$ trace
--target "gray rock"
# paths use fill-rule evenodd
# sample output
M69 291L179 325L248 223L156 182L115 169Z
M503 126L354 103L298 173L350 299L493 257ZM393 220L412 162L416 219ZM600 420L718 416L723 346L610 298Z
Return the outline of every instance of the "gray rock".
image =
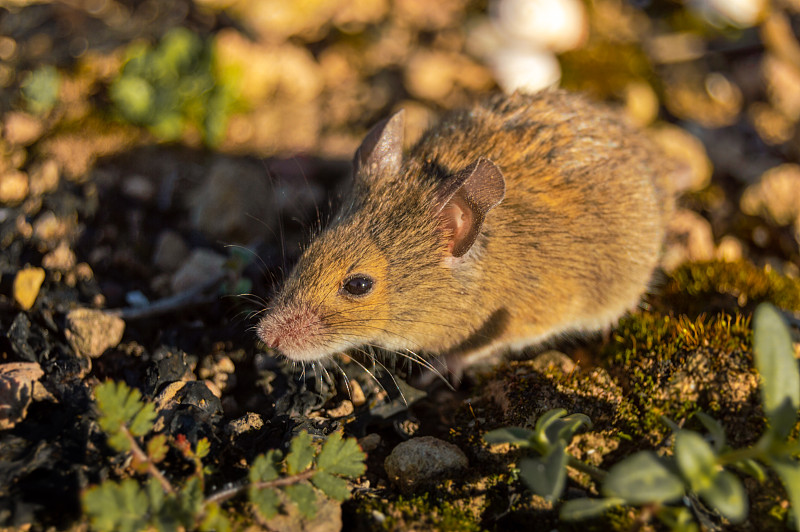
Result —
M173 272L183 265L187 258L189 250L182 238L176 231L166 230L160 233L156 243L153 259L154 265L163 271Z
M452 478L458 473L468 467L468 461L465 455L457 446L431 436L424 436L404 442L395 447L391 454L385 459L384 466L390 481L406 494L419 487L428 485L448 478Z

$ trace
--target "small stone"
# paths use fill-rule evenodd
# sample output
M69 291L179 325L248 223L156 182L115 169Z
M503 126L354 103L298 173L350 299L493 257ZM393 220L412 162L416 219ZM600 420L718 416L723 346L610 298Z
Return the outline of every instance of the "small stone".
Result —
M77 261L75 253L70 248L67 242L62 240L56 249L45 255L42 259L42 265L45 269L66 272L72 270L75 266Z
M335 418L339 418L351 415L354 411L354 407L352 402L346 399L339 404L333 408L327 409L327 413L330 417Z
M370 433L363 437L358 440L359 445L364 452L368 453L374 450L379 446L381 442L381 438L379 434L375 433Z
M40 164L36 164L30 171L29 176L29 188L30 194L36 196L52 192L57 189L60 179L60 172L57 161L49 159Z
M166 230L161 232L157 240L153 257L153 262L155 266L164 271L175 271L185 262L190 250L182 238L177 232L170 230Z
M264 422L259 414L251 412L247 412L244 416L230 421L225 428L226 433L234 437L236 437L246 433L259 430L263 428Z
M27 267L17 272L13 285L13 292L14 298L17 302L24 310L28 310L33 306L45 277L45 272L42 268L34 267Z
M494 21L502 35L512 42L525 42L534 48L560 52L577 48L584 43L589 33L588 20L583 3L579 0L498 0L493 3Z
M725 261L736 261L741 259L744 255L742 242L738 239L730 235L726 235L721 238L715 253L716 258Z
M221 159L214 164L198 190L193 195L190 215L192 226L214 239L230 242L248 243L254 239L267 236L277 220L274 215L274 207L273 195L268 187L266 173L255 165L240 161Z
M666 248L662 261L662 267L668 272L673 270L683 263L689 261L701 261L713 259L715 249L713 235L710 223L702 216L691 210L683 209L675 213L670 221L667 229Z
M384 465L387 474L391 482L397 486L404 493L410 493L419 488L433 484L448 478L452 478L457 474L468 467L468 461L465 455L457 446L431 436L424 436L407 441L397 445L386 459Z
M9 205L16 205L23 201L27 196L29 191L28 175L18 170L9 170L0 176L0 202Z
M0 364L0 430L10 429L27 416L27 408L35 397L34 388L37 384L38 379L42 377L44 373L39 364L34 362L15 362L11 363Z
M133 175L126 178L122 184L122 192L127 196L138 201L147 202L151 201L155 195L156 191L156 187L147 177L140 175Z
M121 341L125 327L125 322L119 317L99 310L87 308L77 308L67 313L65 335L69 343L78 354L91 358L96 358L102 355L106 350L117 346Z
M353 406L358 407L364 405L366 402L366 398L363 390L358 382L354 380L350 380L350 396Z
M6 114L5 120L3 126L3 135L6 140L13 145L24 146L30 145L38 139L44 131L44 127L41 121L34 116L24 112L14 111Z
M744 213L755 216L763 216L780 225L790 225L800 217L800 164L786 163L770 169L762 175L759 183L749 186L744 192L740 201L740 207Z
M222 275L224 271L224 265L227 260L227 258L210 250L200 248L193 251L181 268L173 275L171 282L171 288L174 293L178 293L193 287L209 282L213 279Z
M59 218L51 211L46 211L39 216L35 221L33 225L33 233L34 237L41 241L50 242L64 237L70 232L72 224L66 219Z
M713 171L713 165L702 142L697 138L682 128L671 124L661 124L651 130L653 138L656 142L667 155L687 166L688 171L679 174L680 179L673 183L673 187L679 191L698 191L706 187L710 181Z
M552 52L544 50L536 50L520 47L510 46L499 49L490 56L489 61L498 83L505 93L509 94L518 90L523 92L532 93L557 85L561 77L561 68L557 58Z

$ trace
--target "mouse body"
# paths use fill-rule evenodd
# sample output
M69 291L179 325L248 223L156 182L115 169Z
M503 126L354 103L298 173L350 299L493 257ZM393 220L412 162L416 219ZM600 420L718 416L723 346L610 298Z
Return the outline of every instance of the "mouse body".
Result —
M418 355L440 355L470 363L489 355L533 345L559 334L595 331L612 326L623 313L637 306L658 263L666 224L673 202L669 184L671 162L639 131L627 125L616 112L567 91L550 91L532 95L495 96L468 108L447 113L404 156L402 111L372 128L355 154L353 189L327 228L313 239L256 326L259 339L294 362L315 362L345 350L375 347Z

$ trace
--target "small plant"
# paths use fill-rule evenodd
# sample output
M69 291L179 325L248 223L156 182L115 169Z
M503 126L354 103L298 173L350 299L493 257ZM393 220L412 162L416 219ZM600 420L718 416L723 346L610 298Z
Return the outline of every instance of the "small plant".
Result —
M58 101L61 82L61 78L57 69L51 65L42 66L27 74L21 85L21 93L27 108L35 114L45 114L51 110Z
M236 102L235 90L238 80L233 72L219 72L215 68L213 45L185 28L174 28L165 34L158 46L141 43L131 45L126 52L125 64L119 76L110 87L110 96L119 114L129 122L146 127L156 136L169 142L179 139L187 127L192 126L200 131L206 144L213 147L219 144L225 134L228 118Z
M796 528L800 531L800 443L789 437L796 424L800 401L800 372L794 355L789 331L775 308L764 303L756 309L754 321L754 347L756 368L761 376L761 399L769 427L753 446L734 450L727 445L724 429L718 421L701 412L694 413L708 433L705 437L694 431L682 429L668 420L664 420L674 431L673 455L662 457L651 451L638 452L617 463L607 472L581 462L565 450L578 429L591 426L588 418L581 414L566 415L566 410L551 410L540 417L532 430L516 427L496 429L483 436L487 444L508 443L532 450L538 456L522 458L519 465L519 476L532 491L550 500L557 500L563 493L566 482L566 468L571 467L588 474L600 485L601 498L581 498L564 502L559 511L562 520L580 520L599 515L610 508L625 505L642 508L639 520L644 522L654 516L674 530L698 530L692 514L686 507L674 505L688 493L698 496L711 508L733 523L743 522L747 515L747 494L741 480L729 468L735 469L763 481L766 477L765 465L775 472L785 488L795 515Z
M288 504L296 505L301 515L311 518L315 515L318 493L340 501L347 499L351 493L345 478L361 476L365 469L365 456L353 438L343 439L340 433L334 433L318 449L307 432L302 432L295 436L285 457L277 450L271 450L255 459L249 473L248 483L205 496L204 480L209 468L202 463L211 449L208 440L202 438L194 448L182 435L172 440L161 434L152 435L144 446L141 442L152 430L156 414L154 406L141 400L141 393L123 384L108 381L95 389L99 414L98 424L107 435L109 445L117 451L132 454L131 468L137 473L150 477L142 483L131 477L118 482L110 480L89 488L82 495L83 508L95 530L133 531L154 528L160 531L190 529L226 531L231 529L233 517L221 507L227 501L245 492L260 518L270 519ZM157 466L166 458L170 445L193 465L193 472L178 485L166 477Z

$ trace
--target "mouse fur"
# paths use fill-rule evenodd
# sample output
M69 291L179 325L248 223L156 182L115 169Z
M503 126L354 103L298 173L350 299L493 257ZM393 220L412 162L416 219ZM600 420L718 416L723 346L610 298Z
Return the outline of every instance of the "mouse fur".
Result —
M638 130L627 125L617 113L576 93L552 91L531 95L494 96L469 108L448 112L403 156L403 112L374 126L355 155L353 190L328 227L312 240L256 327L260 340L293 361L314 362L343 351L371 346L399 352L455 357L467 363L492 354L537 344L557 334L593 331L609 327L625 312L637 306L658 263L666 224L673 202L669 179L673 164Z

